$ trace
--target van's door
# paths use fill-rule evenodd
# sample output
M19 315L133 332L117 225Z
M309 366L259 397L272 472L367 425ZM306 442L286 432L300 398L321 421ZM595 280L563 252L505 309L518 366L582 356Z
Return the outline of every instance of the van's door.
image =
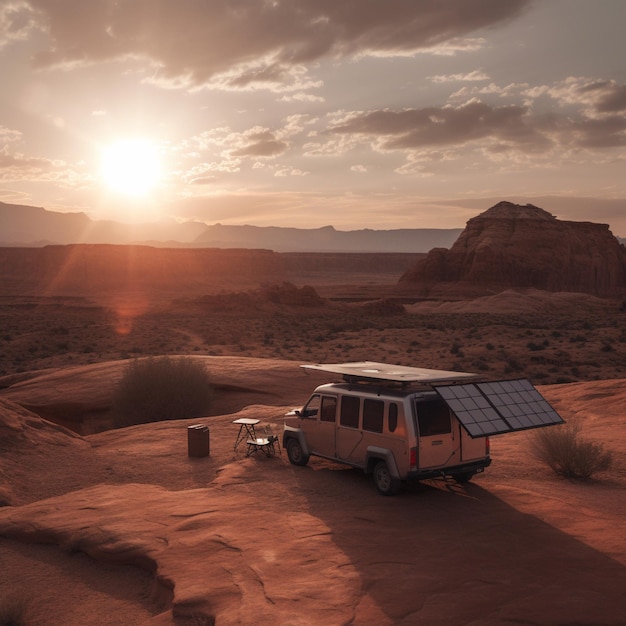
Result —
M302 418L299 425L305 434L309 452L323 456L334 457L336 444L335 440L336 432L337 397L332 395L314 394L307 403L301 412Z
M443 467L460 463L460 449L461 435L458 428L457 420L452 417L451 412L447 405L438 398L418 399L415 404L419 435L419 449L418 464L420 469Z
M365 456L363 451L364 437L361 422L361 398L354 396L342 395L340 399L339 416L339 422L337 426L336 449L336 459L360 466L364 466Z
M472 438L456 418L453 418L453 422L457 425L453 427L457 429L461 438L461 461L466 462L473 461L485 458L487 455L487 446L485 437Z

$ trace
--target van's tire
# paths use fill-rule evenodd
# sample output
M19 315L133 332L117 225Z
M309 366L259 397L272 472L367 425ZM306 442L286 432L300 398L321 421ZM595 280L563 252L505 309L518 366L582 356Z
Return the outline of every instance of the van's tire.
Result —
M386 496L391 496L397 494L400 488L401 484L400 480L392 476L386 461L378 461L374 467L373 472L373 476L376 487L379 493Z
M286 447L287 453L290 463L299 466L304 466L308 463L309 455L305 454L303 449L299 441L295 438L290 438L287 442Z
M462 484L468 483L473 477L475 473L476 472L464 472L460 473L457 473L452 475L453 478L457 483Z

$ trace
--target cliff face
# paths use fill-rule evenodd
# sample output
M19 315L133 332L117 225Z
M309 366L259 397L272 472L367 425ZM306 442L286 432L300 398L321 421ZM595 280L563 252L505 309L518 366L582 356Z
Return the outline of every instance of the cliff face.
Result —
M101 292L140 293L146 291L180 292L190 290L201 291L208 288L252 287L264 282L280 281L284 273L281 259L276 253L264 250L167 249L144 246L129 246L77 244L66 246L48 246L41 248L0 248L0 294L86 295Z
M535 288L554 292L559 291L582 292L600 296L621 296L626 294L626 250L613 235L607 225L584 222L561 221L542 209L529 205L521 206L506 202L501 202L468 222L466 227L450 250L435 249L401 277L399 285L404 287L417 286L427 289L437 283L458 283L460 287L472 286L490 292L505 288Z

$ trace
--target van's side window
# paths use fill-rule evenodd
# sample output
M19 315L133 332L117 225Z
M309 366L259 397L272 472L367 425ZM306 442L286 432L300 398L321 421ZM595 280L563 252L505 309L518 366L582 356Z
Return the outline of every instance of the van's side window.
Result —
M341 396L340 413L340 425L358 429L359 423L359 416L360 400L358 397L348 396Z
M429 400L417 403L418 422L420 432L420 436L427 436L445 434L451 432L451 424L450 411L446 404L440 400Z
M392 434L396 430L398 422L398 407L397 403L390 403L388 411L388 429Z
M363 409L363 430L379 433L383 433L384 401L379 400L365 399Z
M337 398L333 396L322 396L322 402L320 416L321 421L334 422L336 416Z

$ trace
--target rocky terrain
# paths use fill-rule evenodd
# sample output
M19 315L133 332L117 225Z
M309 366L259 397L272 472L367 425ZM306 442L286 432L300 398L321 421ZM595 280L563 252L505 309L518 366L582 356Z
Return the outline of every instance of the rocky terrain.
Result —
M626 250L612 234L607 225L584 222L571 222L558 220L543 209L529 205L521 206L506 202L501 202L469 221L465 229L450 249L434 249L401 277L400 286L408 290L432 296L444 293L483 295L498 292L508 288L533 288L554 292L581 292L606 297L616 297L626 295Z
M277 253L270 250L230 249L158 248L150 246L87 244L25 248L15 247L0 247L0 296L67 296L97 298L102 294L154 301L178 295L196 295L254 288L265 283L279 283L286 280L338 284L386 285L391 289L398 276L424 255L417 254L393 253L370 254L346 253L312 254L306 253Z
M245 250L161 250L145 246L53 246L37 249L0 249L0 603L14 597L27 604L29 626L129 625L186 626L251 624L392 626L397 625L584 624L620 626L625 623L626 545L622 529L626 508L626 456L625 385L626 305L618 289L609 297L598 297L618 274L606 268L620 253L607 242L605 253L595 252L597 291L536 289L508 284L520 275L506 254L532 231L552 230L583 258L587 243L574 246L574 232L608 233L604 226L567 229L539 208L498 206L470 223L461 240L463 267L504 268L495 283L456 279L433 284L399 279L419 262L417 255L314 255ZM305 468L290 466L284 452L270 459L233 449L237 417L257 417L263 427L280 433L285 412L303 403L324 374L304 374L300 363L368 360L440 369L474 371L491 378L529 377L567 421L577 421L590 441L605 444L614 455L613 469L583 483L558 478L531 454L532 433L523 432L491 438L493 465L466 486L436 480L410 486L395 498L382 498L364 473L315 458ZM111 397L129 359L159 354L186 355L203 362L214 388L213 405L204 417L117 428ZM206 458L187 456L187 427L200 422L210 427L211 454ZM578 266L568 260L566 285L590 285L574 271Z
M437 480L409 487L392 499L378 495L369 476L316 458L305 468L290 466L283 452L274 457L246 457L243 450L233 450L237 417L255 417L279 432L284 413L323 379L303 373L295 362L262 359L206 357L207 368L232 399L247 395L251 404L238 411L226 403L216 417L145 424L81 437L21 407L24 397L36 398L39 409L57 404L60 395L86 407L96 395L106 400L124 364L120 362L43 374L0 394L0 494L6 506L0 509L0 586L4 599L12 594L27 598L31 626L148 624L180 626L254 624L324 625L349 623L363 626L477 624L624 624L623 592L626 581L626 546L621 528L626 509L626 437L624 380L552 386L540 389L565 418L582 420L587 437L608 444L615 456L614 469L586 484L556 478L529 453L529 432L492 438L493 465L466 487ZM187 426L200 422L210 426L209 457L187 457Z

